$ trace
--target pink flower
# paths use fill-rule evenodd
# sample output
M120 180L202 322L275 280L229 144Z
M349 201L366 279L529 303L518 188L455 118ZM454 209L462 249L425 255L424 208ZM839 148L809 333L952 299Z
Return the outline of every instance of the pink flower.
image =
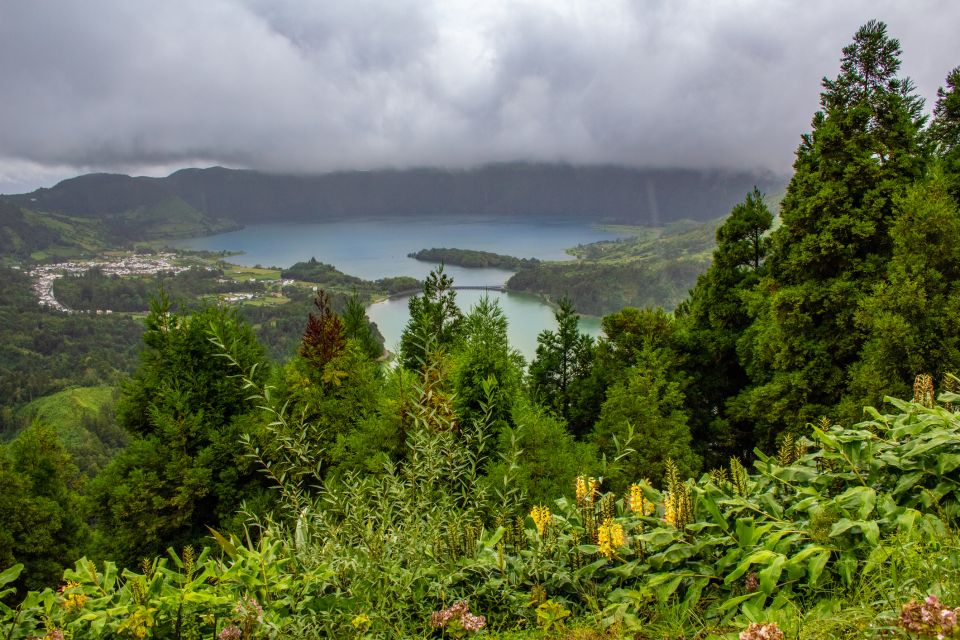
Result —
M469 632L475 632L485 627L486 621L484 616L473 615L469 610L469 605L464 599L445 609L431 613L430 623L433 628L438 629L442 629L453 623L457 624L463 630Z
M750 623L747 629L739 634L739 640L784 640L784 635L776 623Z
M242 636L242 632L240 628L235 625L231 624L223 629L218 636L219 640L239 640Z

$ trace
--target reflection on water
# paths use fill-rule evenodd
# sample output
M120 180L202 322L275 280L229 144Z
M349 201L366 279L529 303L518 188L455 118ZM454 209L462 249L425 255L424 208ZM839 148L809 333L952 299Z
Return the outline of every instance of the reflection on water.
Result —
M508 319L508 336L511 346L519 351L528 363L535 357L538 334L545 329L556 330L553 309L539 298L528 294L477 290L461 290L457 292L457 304L466 314L485 294L497 301ZM376 303L367 307L367 314L383 334L387 348L395 353L399 350L400 336L409 319L408 306L409 296ZM600 319L593 317L580 318L580 331L596 337L601 334Z

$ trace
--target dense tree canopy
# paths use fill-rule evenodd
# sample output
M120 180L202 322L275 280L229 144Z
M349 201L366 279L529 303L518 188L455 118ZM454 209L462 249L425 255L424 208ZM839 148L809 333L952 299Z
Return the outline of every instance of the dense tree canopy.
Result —
M408 369L417 370L429 360L428 354L432 351L438 349L450 350L459 339L463 316L456 304L456 292L452 289L453 279L443 272L443 266L441 265L428 275L422 286L422 294L414 296L409 301L410 319L401 336L400 361Z
M770 242L768 234L773 218L762 194L755 188L742 203L734 207L727 219L717 230L717 243L711 267L700 277L687 302L678 309L677 314L681 321L682 347L692 379L691 386L695 391L688 399L695 437L701 451L711 463L722 463L726 455L734 454L742 456L750 452L752 440L749 424L731 424L726 405L728 399L745 388L749 380L737 352L737 344L752 320L746 305L746 296L764 274Z
M569 298L562 298L554 315L557 323L557 331L545 330L538 335L538 345L535 358L530 367L530 380L533 393L542 402L569 423L571 416L571 408L577 385L589 375L592 359L593 338L580 332L578 326L578 317Z
M254 407L238 373L253 370L257 380L264 375L252 366L262 361L263 351L249 327L239 321L233 312L212 306L188 315L173 314L164 296L156 300L146 322L141 366L124 388L118 406L118 421L133 435L129 446L96 479L91 488L92 507L99 526L102 547L114 557L130 564L172 545L195 544L208 534L207 526L220 527L236 522L236 514L244 500L262 501L262 480L247 456L240 435L251 432ZM232 370L213 337L237 364L238 371Z
M884 277L893 246L890 231L898 214L894 203L923 171L923 157L919 150L920 105L909 81L898 77L900 42L887 36L885 24L872 21L856 32L853 43L844 48L840 74L835 80L824 80L820 111L814 116L812 133L805 135L796 155L795 172L782 203L781 226L773 233L768 271L749 298L755 319L747 334L751 344L744 349L747 370L754 383L735 402L741 419L753 422L760 442L767 443L781 424L795 430L825 414L832 414L847 388L849 368L857 361L865 338L855 319L862 296Z

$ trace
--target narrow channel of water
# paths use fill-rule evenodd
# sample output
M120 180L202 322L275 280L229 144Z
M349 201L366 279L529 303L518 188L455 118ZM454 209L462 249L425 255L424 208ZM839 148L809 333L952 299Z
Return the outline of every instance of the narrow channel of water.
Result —
M537 337L543 329L557 330L553 309L537 296L521 293L474 290L461 290L456 292L457 304L465 314L485 295L498 302L508 320L508 335L511 346L520 351L529 365L536 353ZM400 337L409 319L409 295L376 303L367 308L368 317L376 323L385 340L386 347L394 353L398 352ZM597 337L602 334L600 319L595 317L582 317L579 324L581 332Z

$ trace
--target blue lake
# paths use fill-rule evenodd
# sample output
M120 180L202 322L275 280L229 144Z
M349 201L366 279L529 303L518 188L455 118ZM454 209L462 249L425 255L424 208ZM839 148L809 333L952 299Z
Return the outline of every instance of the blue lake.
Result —
M420 249L438 247L484 250L518 257L551 260L573 259L564 251L579 244L615 238L614 234L576 220L550 218L516 219L483 217L469 218L416 217L304 223L250 225L238 231L178 241L177 246L186 249L243 252L228 259L237 264L285 267L314 257L348 274L371 280L384 277L405 275L423 279L436 265L411 259L406 255ZM537 297L510 293L490 293L498 299L510 323L510 343L530 360L535 352L537 335L542 329L555 328L552 308ZM407 299L392 299L368 307L368 313L386 339L387 348L395 347L407 318ZM445 269L457 285L501 285L513 274L508 271L493 269L467 269L448 265ZM482 291L459 291L458 302L466 311L480 298ZM581 328L594 335L600 334L598 319L583 318Z

